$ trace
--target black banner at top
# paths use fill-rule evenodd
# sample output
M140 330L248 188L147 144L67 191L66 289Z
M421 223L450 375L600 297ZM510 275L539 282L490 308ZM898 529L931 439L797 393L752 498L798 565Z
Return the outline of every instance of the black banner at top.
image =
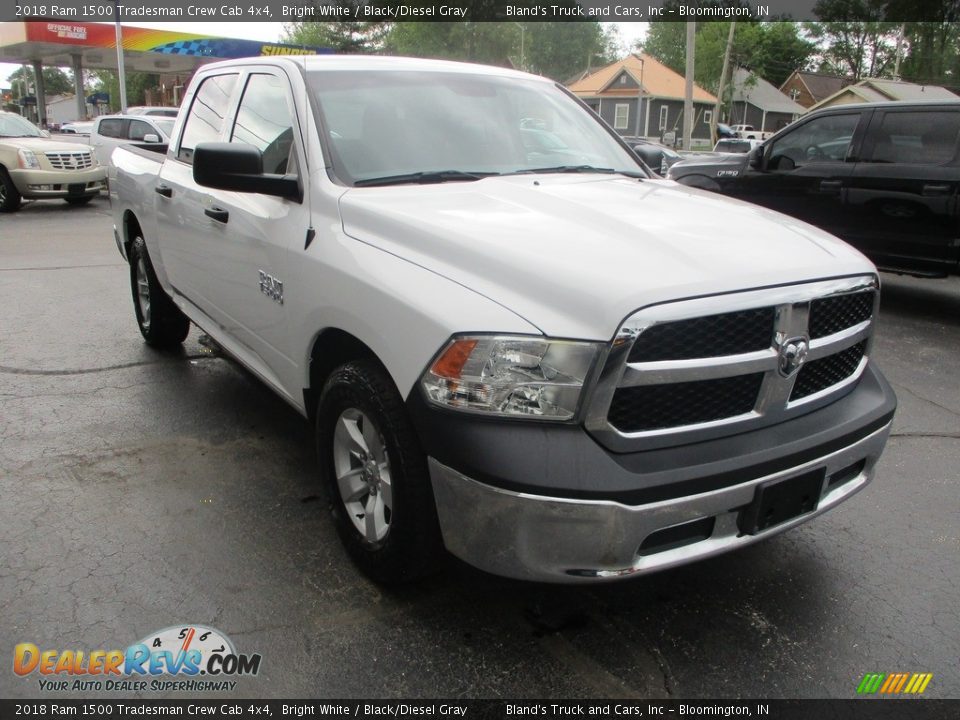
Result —
M960 20L960 0L819 0L421 0L173 0L61 0L49 1L0 0L0 21L23 21L46 20L74 22L116 20L126 23L149 21L179 22L220 21L234 22L295 21L485 22L490 21L552 22L565 21L675 21L820 20L828 9L835 20L838 12L847 20L902 22L915 21L952 22Z

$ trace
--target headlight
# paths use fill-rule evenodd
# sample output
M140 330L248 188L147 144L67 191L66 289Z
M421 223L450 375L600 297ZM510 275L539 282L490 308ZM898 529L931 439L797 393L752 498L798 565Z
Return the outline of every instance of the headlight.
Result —
M582 388L599 350L600 344L532 337L479 336L461 336L452 339L425 373L421 382L427 398L436 405L491 415L502 416L567 420L575 415Z
M33 151L26 149L20 149L18 152L20 169L40 169L40 163Z

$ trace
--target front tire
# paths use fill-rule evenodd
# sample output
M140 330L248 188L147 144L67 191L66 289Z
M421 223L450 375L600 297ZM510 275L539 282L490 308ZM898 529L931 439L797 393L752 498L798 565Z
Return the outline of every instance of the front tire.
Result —
M91 201L95 197L92 195L88 195L86 196L76 197L72 197L64 198L67 203L74 206L80 206L85 205Z
M135 314L141 333L148 345L158 348L173 348L181 345L189 333L190 321L174 304L161 287L153 268L143 238L138 236L132 241L129 255L130 261L130 276Z
M421 448L401 397L388 374L375 360L365 359L347 363L334 371L324 386L317 413L316 434L321 475L326 488L338 533L353 561L375 582L390 584L411 581L437 571L443 556L442 543L426 458Z
M14 212L19 209L21 202L21 196L14 184L7 171L2 167L0 167L0 212Z

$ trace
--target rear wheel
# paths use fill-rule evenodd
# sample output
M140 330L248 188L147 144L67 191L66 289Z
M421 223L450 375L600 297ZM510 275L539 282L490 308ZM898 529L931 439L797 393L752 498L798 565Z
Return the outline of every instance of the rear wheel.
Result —
M21 196L5 168L0 167L0 212L14 212L21 206Z
M94 195L87 195L89 196L73 197L69 197L64 200L69 204L77 206L84 205L88 203L93 199Z
M141 333L148 344L158 348L169 348L179 346L185 339L189 331L190 323L188 319L174 304L161 287L151 264L145 243L142 237L136 237L131 244L131 248L129 253L131 286L136 317Z
M317 442L320 466L338 533L352 559L373 580L387 584L409 581L436 572L443 556L442 544L426 459L399 393L385 370L375 360L366 359L347 363L333 372L323 389L317 415Z

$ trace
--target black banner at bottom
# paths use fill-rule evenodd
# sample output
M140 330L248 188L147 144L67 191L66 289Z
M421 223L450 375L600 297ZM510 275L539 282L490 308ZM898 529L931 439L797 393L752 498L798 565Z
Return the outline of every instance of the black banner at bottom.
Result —
M138 700L123 699L109 700L0 700L0 719L70 717L103 718L184 717L245 719L250 718L506 718L571 718L575 717L700 719L707 718L760 718L764 720L941 720L960 717L960 700L917 699L789 700L535 700L299 700L218 700L214 699Z

